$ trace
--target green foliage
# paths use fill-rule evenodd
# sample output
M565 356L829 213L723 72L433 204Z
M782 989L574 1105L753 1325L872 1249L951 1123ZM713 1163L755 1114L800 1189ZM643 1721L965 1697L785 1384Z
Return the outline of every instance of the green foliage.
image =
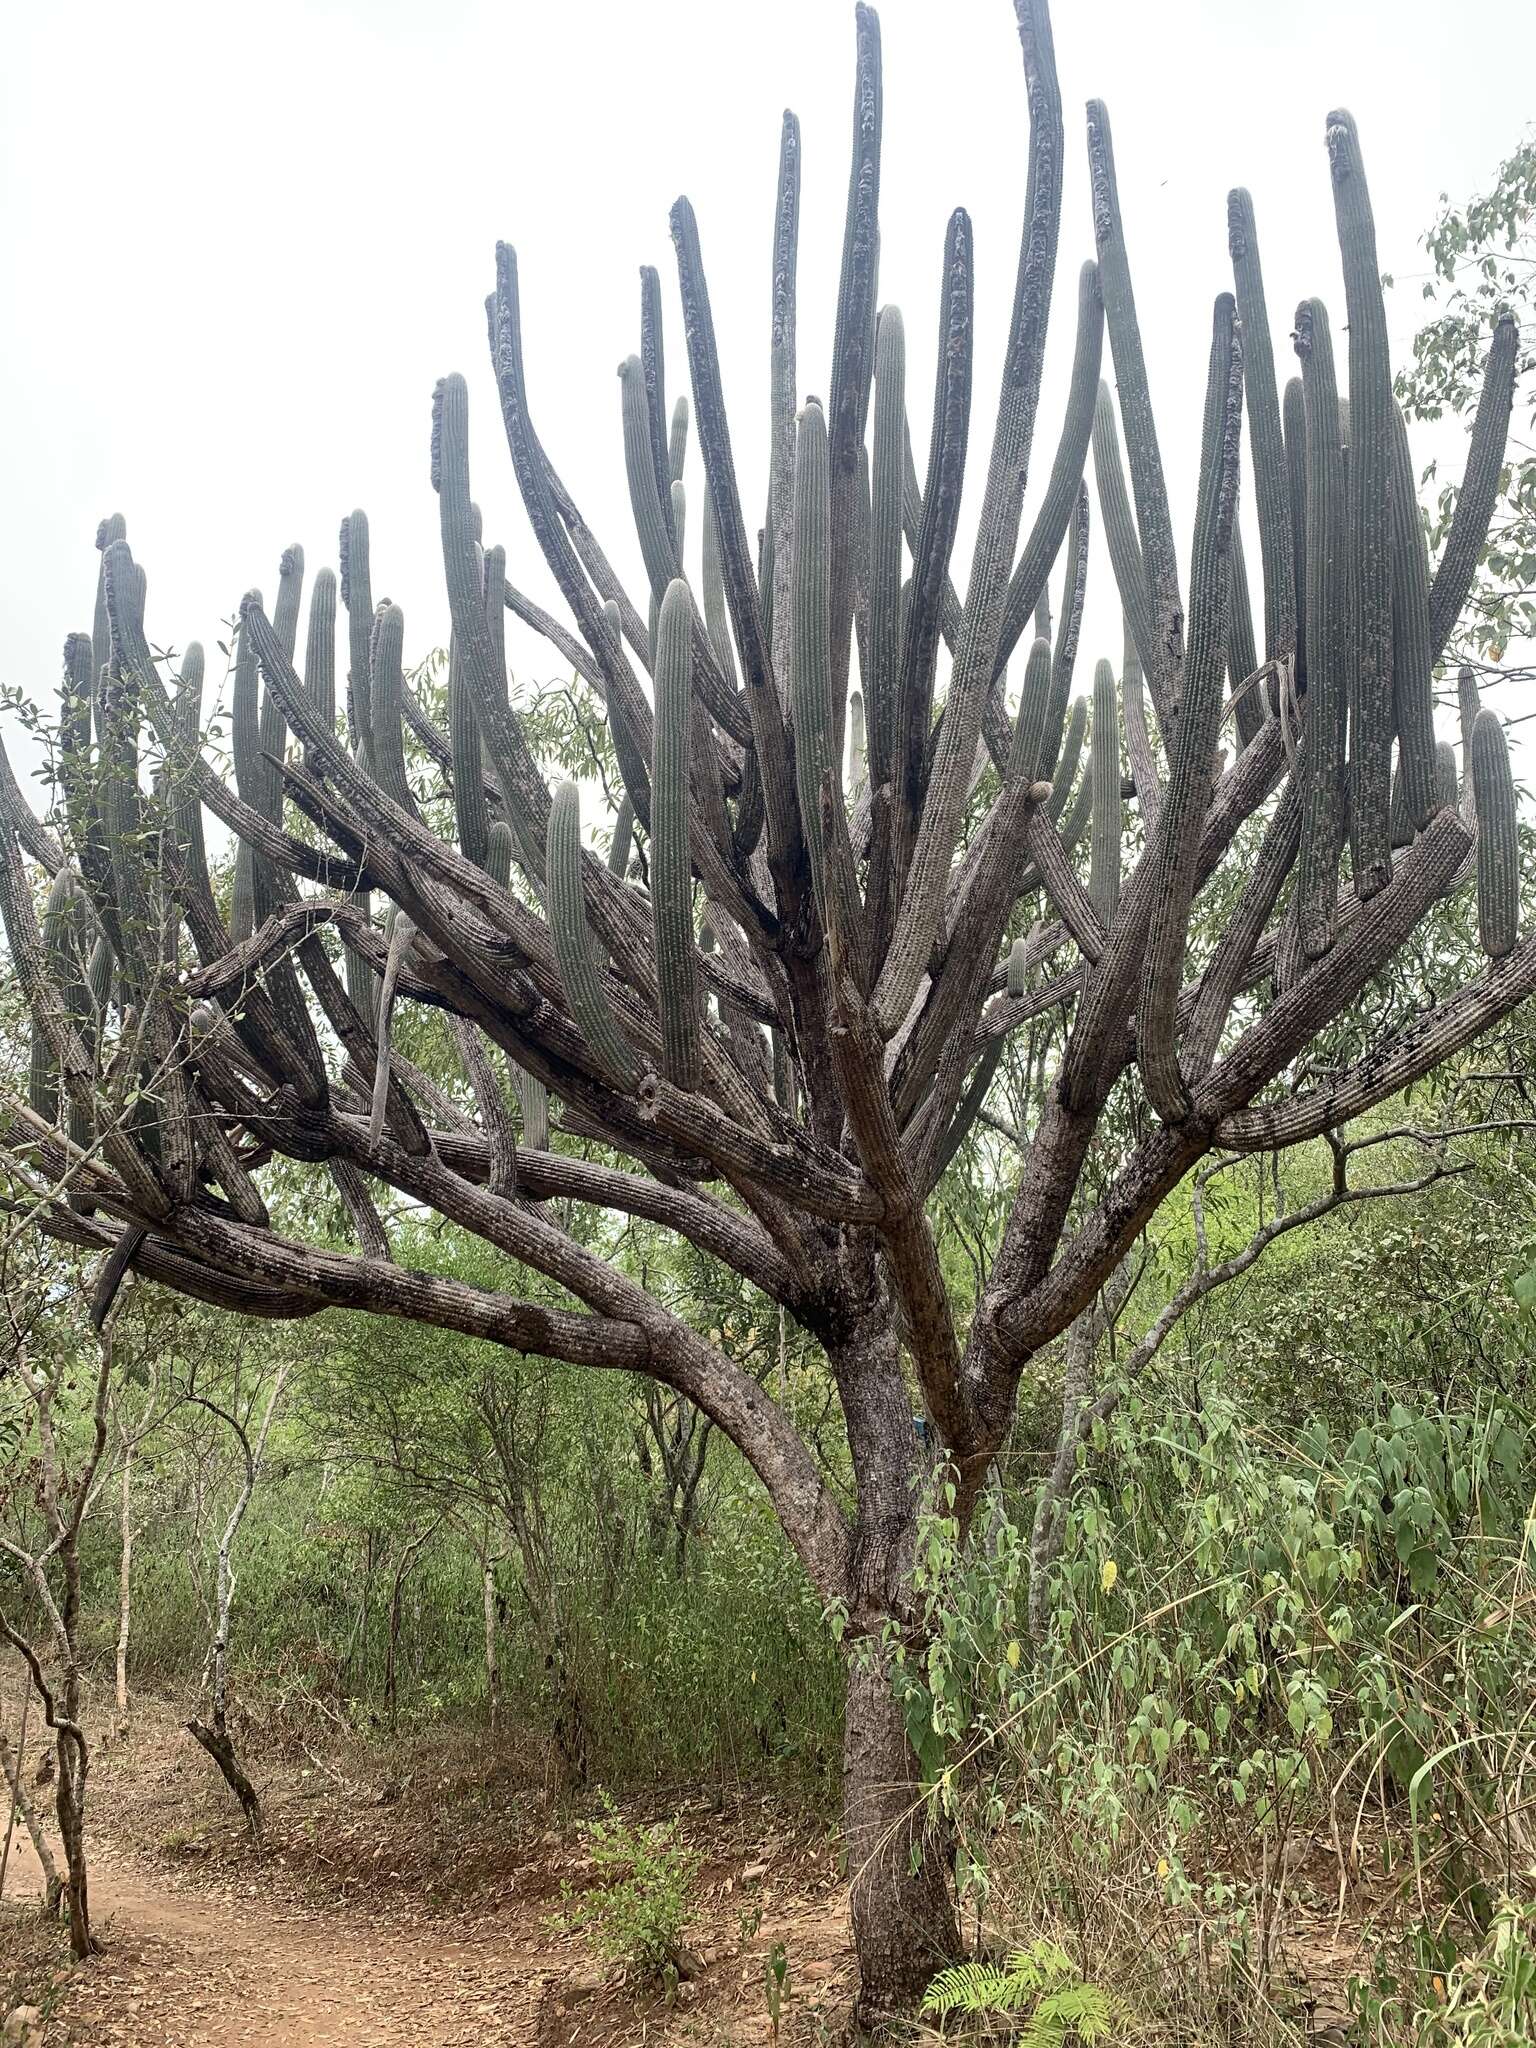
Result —
M1424 239L1435 273L1422 290L1434 313L1414 338L1413 364L1397 380L1398 393L1410 418L1435 420L1447 415L1470 420L1478 401L1489 336L1501 311L1513 311L1522 329L1517 371L1526 377L1536 359L1536 139L1525 140L1500 166L1488 191L1456 206L1443 195L1440 212ZM1480 575L1451 649L1499 662L1512 641L1536 635L1536 459L1513 439L1499 482L1499 494ZM1428 522L1432 548L1445 544L1461 487L1448 481L1439 488Z
M1529 1903L1506 1897L1500 1902L1487 1935L1462 1949L1449 1929L1414 1926L1399 1942L1377 1946L1369 1974L1350 1981L1350 2007L1358 2022L1360 2048L1514 2048L1536 2037L1536 1911Z
M1028 2048L1065 2048L1065 2044L1109 2041L1123 2012L1118 2000L1097 1985L1085 1982L1068 1955L1056 1942L1044 1938L1014 1952L1003 1966L973 1960L941 1971L930 1983L922 2004L923 2015L938 2018L1004 2015L1014 2021L1008 2036Z
M631 1825L616 1812L612 1800L604 1795L605 1817L584 1824L583 1833L601 1882L579 1894L568 1884L561 1886L567 1924L581 1930L603 1962L622 1964L626 1976L639 1981L654 1981L683 1963L683 1938L691 1915L689 1891L702 1859L677 1841L676 1822Z

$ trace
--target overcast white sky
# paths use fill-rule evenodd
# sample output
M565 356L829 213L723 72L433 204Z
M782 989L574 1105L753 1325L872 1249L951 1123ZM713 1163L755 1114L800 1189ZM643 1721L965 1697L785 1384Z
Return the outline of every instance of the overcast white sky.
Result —
M455 367L469 376L477 495L515 581L549 594L511 475L487 364L482 305L498 236L519 248L532 408L544 440L634 590L642 583L624 492L616 363L637 345L637 265L659 264L668 293L670 391L686 376L666 212L686 190L700 218L749 517L764 498L769 232L780 109L801 115L806 173L801 245L801 392L825 392L849 133L853 7L842 0L589 0L577 7L504 0L267 0L258 8L189 0L12 7L0 96L0 290L5 302L0 678L52 701L64 633L90 627L97 519L119 509L149 580L149 633L158 644L213 643L247 585L273 592L280 549L301 540L311 569L334 560L338 519L356 503L371 514L375 592L404 604L409 658L444 640L446 612L427 457L432 382ZM1187 532L1211 295L1229 285L1223 196L1234 182L1253 188L1282 377L1295 301L1315 291L1343 316L1323 135L1328 108L1352 107L1362 132L1399 357L1421 316L1422 232L1443 188L1459 197L1484 184L1534 111L1536 7L1516 0L1059 0L1055 16L1069 162L1054 331L1030 496L1041 486L1059 425L1079 261L1093 251L1081 150L1085 98L1109 102L1144 336L1180 531ZM971 473L981 481L1016 257L1026 128L1022 68L1010 0L886 0L882 296L906 312L915 441L925 448L939 257L947 212L963 202L976 222L980 337ZM1095 549L1081 685L1121 637L1106 557ZM519 638L513 660L524 676L557 673L553 652Z

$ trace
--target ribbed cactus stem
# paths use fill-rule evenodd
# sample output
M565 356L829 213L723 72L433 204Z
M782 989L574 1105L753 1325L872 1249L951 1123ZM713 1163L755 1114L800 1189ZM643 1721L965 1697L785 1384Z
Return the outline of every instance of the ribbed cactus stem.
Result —
M253 856L249 843L241 839L236 846L231 890L230 927L232 939L238 945L251 936L255 926L255 902Z
M627 874L634 838L634 812L631 800L626 793L621 799L614 821L608 858L609 871L622 880Z
M681 568L685 560L686 524L686 487L680 479L672 482L670 486L670 499L678 562Z
M604 987L587 918L583 889L579 791L573 781L562 781L553 792L546 841L547 909L563 986L571 1013L600 1068L622 1089L632 1088L641 1076L641 1063L621 1032Z
M1464 774L1461 802L1462 814L1470 825L1477 825L1477 782L1471 772L1472 736L1476 721L1482 709L1479 689L1473 670L1464 664L1458 671L1458 707Z
M737 680L735 656L726 606L717 526L711 494L706 490L703 497L702 526L702 595L706 631L717 662L729 686L735 689Z
M879 313L876 342L872 456L868 608L869 671L866 677L869 764L876 789L888 782L894 759L897 680L901 651L901 600L906 426L904 321L898 307L887 306Z
M1085 605L1089 544L1089 503L1086 485L1080 485L1069 531L1061 610L1052 660L1051 690L1036 766L1036 776L1048 779L1054 770L1070 695Z
M1446 542L1430 593L1430 636L1432 659L1438 663L1454 630L1472 585L1499 491L1520 352L1520 328L1512 315L1504 310L1495 323L1465 469Z
M305 565L303 547L295 543L285 549L280 559L278 590L271 617L273 629L282 647L286 659L291 663L296 653L299 617L301 612Z
M1191 575L1190 638L1179 713L1153 857L1155 882L1137 1017L1138 1058L1148 1097L1163 1120L1178 1123L1189 1111L1189 1098L1179 1065L1177 1026L1190 909L1197 875L1202 830L1209 801L1222 703L1231 579L1231 539L1237 499L1242 411L1242 354L1232 297L1222 294L1215 305Z
M1089 895L1101 923L1107 928L1117 907L1120 892L1122 836L1121 762L1118 696L1112 663L1101 659L1096 665L1094 678L1092 740L1089 772L1092 791L1092 830Z
M852 797L859 797L868 786L867 740L864 701L861 691L855 690L850 693L849 707L848 788Z
M1029 652L1015 726L1008 771L1009 779L1033 783L1038 777L1049 772L1041 758L1047 717L1050 706L1053 665L1049 640L1037 637Z
M340 595L348 614L349 660L347 699L348 721L354 755L363 765L372 767L372 692L369 660L374 618L370 568L369 527L366 513L356 508L342 521L339 541Z
M1076 504L1092 431L1101 369L1104 319L1098 265L1091 259L1083 264L1079 276L1076 338L1071 376L1061 435L1041 505L1009 585L996 666L1007 662L1028 624L1031 605L1036 610L1034 637L1051 638L1048 578Z
M690 423L690 404L686 395L679 395L674 405L671 419L668 452L668 475L671 482L680 482L683 477Z
M672 475L666 438L664 336L662 297L659 273L652 265L641 266L640 360L646 401L647 439L650 450L653 487L660 497L665 515L667 488Z
M1263 722L1263 703L1258 684L1245 691L1241 688L1258 667L1249 587L1240 529L1234 526L1231 565L1231 585L1228 627L1227 670L1230 691L1238 694L1234 715L1240 745L1246 745L1257 733Z
M1456 808L1458 801L1458 780L1455 750L1449 741L1437 742L1435 760L1435 800L1437 808Z
M651 899L665 1077L679 1087L692 1090L697 1080L700 1006L690 847L689 730L692 713L692 600L685 581L678 577L669 584L659 610L655 662L655 714L652 770Z
M397 909L392 914L386 964L379 991L375 1026L376 1056L369 1128L369 1145L377 1145L382 1138L387 1110L391 1061L392 1020L399 978L406 955L415 937L415 924L405 913Z
M1342 803L1345 740L1348 710L1349 606L1345 472L1331 338L1326 311L1319 300L1304 301L1296 311L1295 347L1302 365L1305 406L1306 497L1306 563L1304 613L1306 633L1307 709L1299 772L1304 786L1298 873L1300 939L1307 958L1319 958L1334 942L1338 862L1343 838Z
M1393 723L1391 471L1393 428L1392 372L1372 209L1355 122L1346 111L1336 110L1328 116L1327 140L1345 285L1349 338L1349 416L1346 496L1349 518L1350 831L1355 890L1363 901L1391 878L1389 804Z
M1281 662L1294 656L1297 633L1294 547L1291 530L1291 503L1281 411L1251 195L1239 187L1228 195L1228 235L1238 313L1242 325L1245 391L1264 585L1265 661ZM1245 742L1257 727L1245 726L1240 711L1239 731ZM1252 660L1244 675L1259 664Z
M42 922L43 956L50 984L63 998L66 1011L77 1017L82 1007L83 975L78 956L78 938L83 927L84 899L73 870L66 865L58 870L51 884ZM32 1030L29 1092L32 1111L52 1124L57 1116L59 1103L57 1071L49 1043L40 1023L34 1022Z
M825 418L818 400L809 399L798 417L797 430L791 572L793 697L796 773L801 818L818 905L826 919L826 859L820 800L823 777L834 768L829 631L829 446Z
M1099 384L1092 434L1093 455L1101 518L1125 618L1134 637L1144 674L1152 658L1154 626L1146 570L1122 467L1114 399L1107 382Z
M1052 794L1047 804L1047 815L1053 824L1059 819L1072 793L1088 723L1087 699L1077 698L1071 706L1060 758L1051 778Z
M403 614L399 607L384 599L376 610L369 660L373 697L373 755L375 776L382 790L401 808L414 817L418 812L408 779L404 750Z
M1305 406L1303 380L1298 376L1287 379L1282 400L1283 431L1290 510L1296 613L1296 689L1306 687L1306 635L1305 584L1307 532Z
M1398 737L1403 809L1410 833L1426 825L1434 809L1435 743L1427 547L1417 499L1406 427L1401 410L1392 404L1389 484L1391 496L1391 598L1394 722ZM1394 846L1408 843L1394 836Z
M261 751L260 720L260 674L250 635L241 627L238 632L233 669L231 708L231 753L237 789L242 801L265 813L265 779ZM261 606L261 592L247 592L245 603Z
M1089 164L1093 215L1105 315L1120 398L1137 525L1144 557L1151 632L1149 641L1140 643L1147 679L1165 731L1169 729L1183 663L1184 618L1174 538L1121 217L1108 113L1102 102L1090 100L1087 112Z
M95 544L102 558L98 571L91 643L91 691L98 721L100 717L99 693L102 675L111 658L110 634L105 595L105 552L114 542L126 540L126 521L121 513L104 518L98 525Z
M1006 973L1006 988L1008 996L1015 1000L1022 998L1026 991L1028 962L1028 947L1025 937L1019 937L1013 941L1008 957Z
M304 679L307 694L328 726L334 727L336 712L336 623L337 589L336 577L329 568L321 568L312 583L307 633Z
M1520 875L1516 799L1503 723L1491 709L1482 709L1473 723L1469 750L1470 772L1476 794L1477 830L1476 858L1479 941L1490 958L1497 960L1514 950L1518 937Z
M670 530L670 499L665 513L662 504L663 486L658 484L654 465L644 373L640 357L631 355L619 367L624 456L632 512L652 598L657 602L677 570L679 557Z
M485 791L483 753L479 721L455 646L451 649L448 682L448 699L454 804L460 845L465 857L480 866L485 866L490 819Z

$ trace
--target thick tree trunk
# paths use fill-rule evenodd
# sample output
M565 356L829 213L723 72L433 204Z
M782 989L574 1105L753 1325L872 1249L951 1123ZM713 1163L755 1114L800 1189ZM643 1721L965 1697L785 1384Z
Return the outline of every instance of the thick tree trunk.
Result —
M867 2025L886 2015L911 2013L932 1976L961 1951L948 1855L921 1785L919 1768L887 1670L855 1659L849 1670L844 1752L844 1824L850 1877L853 1932L860 1977L858 2019Z

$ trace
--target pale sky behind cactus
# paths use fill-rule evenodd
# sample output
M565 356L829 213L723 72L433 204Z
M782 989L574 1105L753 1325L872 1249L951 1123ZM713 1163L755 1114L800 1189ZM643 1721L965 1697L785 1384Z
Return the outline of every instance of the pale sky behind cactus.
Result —
M446 639L446 606L428 461L431 386L450 368L469 377L475 491L514 580L547 601L551 589L520 508L489 373L482 306L498 235L519 249L532 410L543 440L634 591L644 588L624 484L616 363L638 345L638 264L658 264L667 294L669 399L687 385L666 212L684 190L698 211L749 521L765 497L770 206L781 108L800 114L806 162L800 262L801 393L825 392L850 130L853 7L842 0L590 0L582 7L465 0L268 0L260 8L81 3L11 10L0 90L0 292L5 302L0 678L53 703L64 634L90 626L97 519L119 510L149 578L148 629L158 646L205 640L212 698L224 672L214 644L247 585L273 592L282 546L301 540L310 571L334 559L339 518L361 504L372 522L375 591L404 605L409 662ZM1422 317L1423 233L1443 188L1459 199L1485 184L1532 114L1536 9L1517 0L1164 0L1058 0L1055 28L1069 145L1060 269L1030 498L1042 487L1057 433L1072 343L1076 268L1093 250L1082 142L1085 98L1109 103L1141 321L1181 545L1188 537L1212 295L1230 287L1224 195L1237 182L1253 191L1280 377L1295 301L1315 292L1344 318L1323 120L1340 103L1360 121L1398 363ZM1009 0L886 0L882 295L906 313L914 443L924 461L941 241L949 210L964 203L976 222L979 348L968 495L979 498L1017 254L1026 128L1023 72ZM1120 657L1120 615L1095 509L1095 537L1077 689L1086 692L1095 656ZM558 673L554 652L513 628L512 662L524 678ZM689 448L690 564L696 569L703 471ZM1463 438L1414 441L1459 475ZM1259 549L1249 534L1256 614Z

